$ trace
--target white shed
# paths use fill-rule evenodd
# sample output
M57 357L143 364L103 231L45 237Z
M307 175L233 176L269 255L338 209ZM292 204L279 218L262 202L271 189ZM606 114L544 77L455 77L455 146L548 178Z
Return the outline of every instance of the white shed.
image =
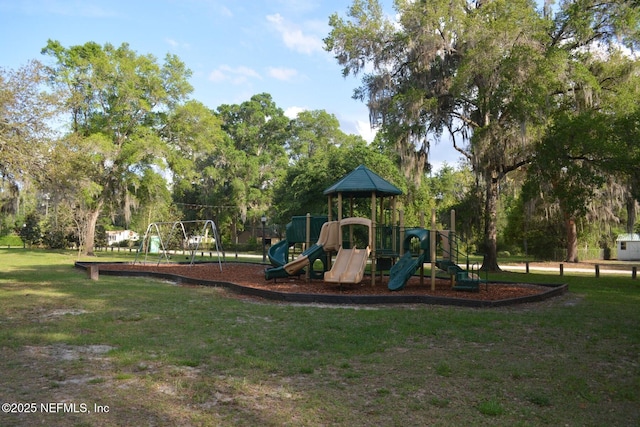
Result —
M640 234L622 234L617 237L616 241L617 251L617 259L620 260L634 260L632 261L640 260Z

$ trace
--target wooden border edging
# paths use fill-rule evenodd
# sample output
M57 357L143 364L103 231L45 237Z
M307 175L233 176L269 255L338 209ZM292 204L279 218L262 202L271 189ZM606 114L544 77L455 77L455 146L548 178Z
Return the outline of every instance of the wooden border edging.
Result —
M289 293L249 287L223 281L197 279L174 274L166 273L124 270L101 270L99 274L115 276L151 277L173 281L179 284L186 284L217 287L222 287L238 294L259 297L271 300L296 303L313 303L343 305L409 304L420 304L435 305L458 306L474 308L483 308L500 307L518 304L538 302L567 293L569 284L530 284L548 288L548 290L539 294L507 299L490 301L473 299L444 297L424 295L404 295L400 294L386 295L354 295ZM100 262L76 262L74 267L86 270ZM513 282L492 282L503 284L518 284Z

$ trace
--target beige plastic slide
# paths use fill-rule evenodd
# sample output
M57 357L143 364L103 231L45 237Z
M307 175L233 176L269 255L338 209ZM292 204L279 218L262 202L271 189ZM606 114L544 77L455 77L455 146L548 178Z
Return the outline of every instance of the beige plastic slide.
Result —
M350 249L339 248L336 258L331 270L324 273L324 281L338 283L358 283L362 280L369 256L371 251L372 237L372 221L366 218L354 217L342 219L339 223L339 227L351 225L361 225L367 227L369 240L367 247L363 249L354 248ZM340 240L339 234L337 240Z
M332 269L324 274L324 281L338 283L358 283L362 280L370 252L370 247L363 249L346 249L340 248L337 255Z
M332 221L323 224L317 243L295 259L284 266L285 271L290 275L294 275L299 271L306 267L309 263L309 254L317 254L323 251L335 250L338 245L338 231L339 225L337 221Z
M309 263L308 256L304 255L300 255L292 261L288 263L284 266L285 271L290 275L295 275L299 271L306 267Z
M337 251L340 245L339 238L339 233L340 223L337 221L330 221L323 224L317 244L324 247L325 251Z

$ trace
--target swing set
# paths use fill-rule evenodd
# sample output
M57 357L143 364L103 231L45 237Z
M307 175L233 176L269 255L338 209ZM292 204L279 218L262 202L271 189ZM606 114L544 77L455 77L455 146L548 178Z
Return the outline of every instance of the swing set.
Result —
M188 250L190 253L190 266L194 263L197 251L199 250L201 245L212 239L215 245L220 271L222 271L221 242L218 230L213 220L191 220L189 221L161 222L156 222L149 224L136 254L134 265L138 260L139 256L144 252L144 259L143 264L147 264L147 258L149 254L158 254L157 266L163 261L170 262L170 254L172 250L176 253L171 247L176 245L182 248L183 253ZM202 225L201 234L195 234L191 231L197 230L199 225Z

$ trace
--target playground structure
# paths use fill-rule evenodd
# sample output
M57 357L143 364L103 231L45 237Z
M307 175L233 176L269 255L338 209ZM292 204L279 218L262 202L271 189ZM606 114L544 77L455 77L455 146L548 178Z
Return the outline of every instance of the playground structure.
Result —
M362 280L371 250L372 239L371 220L364 218L347 218L340 221L327 221L327 217L312 217L308 215L304 217L294 217L286 228L286 238L277 243L270 248L268 253L269 259L273 267L264 271L266 280L303 274L306 267L309 278L322 279L327 282L344 283L357 283ZM307 241L307 248L297 258L287 262L289 248L296 242ZM309 241L315 236L310 232L321 223L321 229L315 244L309 245ZM365 227L366 237L358 239L354 232L354 227L361 226ZM315 260L320 260L324 271L318 272L314 270ZM342 227L349 226L348 240L343 241ZM331 262L333 252L337 252L334 263ZM304 225L306 232L300 231ZM315 221L315 227L311 226ZM303 218L306 222L302 223Z
M459 250L461 243L453 230L436 230L433 234L431 230L420 228L411 228L405 230L402 226L399 233L402 241L401 254L397 262L392 265L389 271L389 278L388 289L394 291L401 290L416 271L420 270L421 283L424 279L424 263L431 263L431 272L435 273L436 268L448 274L451 281L452 289L462 291L479 291L479 285L483 282L480 278L478 264L469 264L468 255L466 255L466 269L459 265L461 254ZM455 221L455 214L452 210L452 221Z
M147 258L149 254L158 254L157 265L161 263L163 259L169 263L171 246L180 247L183 251L188 250L190 254L190 266L194 263L196 254L202 245L210 241L215 245L220 271L222 271L221 242L218 230L213 220L192 220L190 221L160 222L156 222L149 224L142 239L141 239L134 263L138 262L138 257L144 252L144 259L143 263L147 263ZM200 224L202 227L199 234L194 234L190 231L198 231Z
M370 219L354 217L356 218L347 218L340 221L335 221L338 225L338 241L343 243L339 247L335 261L330 271L324 272L324 281L338 283L359 283L363 278L369 256L371 252L371 248L373 239L372 230L372 223ZM353 229L350 229L350 233L349 245L345 245L342 239L342 226L353 226L360 225L367 227L367 239L363 244L364 248L359 249L354 242Z
M273 267L265 271L266 280L303 274L306 267L308 267L308 278L322 278L328 266L327 253L338 249L338 243L337 222L327 222L327 216L295 216L286 227L286 237L268 249L268 257ZM289 261L289 248L297 243L306 243L306 248L295 260ZM323 266L323 272L313 271L315 260L320 260ZM310 243L317 240L314 244Z
M476 268L469 269L468 255L466 269L459 266L461 244L455 232L455 211L451 216L451 230L436 231L435 209L432 213L431 230L425 228L423 222L420 227L405 228L402 211L396 209L395 196L402 194L399 189L362 165L323 192L328 198L328 215L314 220L323 222L320 234L311 233L319 226L311 226L311 217L294 217L287 227L287 238L270 248L269 258L273 267L265 271L266 280L302 274L307 267L307 277L337 283L358 283L363 279L366 266L371 265L371 285L375 285L377 272L389 271L388 288L393 291L401 290L416 271L420 270L421 283L423 282L424 264L431 262L431 287L435 290L435 274L437 268L448 273L454 290L477 291L481 282ZM353 198L371 197L371 219L354 217L343 218L343 200L345 196L350 198L350 212L353 216ZM294 260L288 261L288 249L295 241L289 236L296 234L293 230L306 230L305 238L296 238L296 242L306 242L306 249ZM364 240L360 238L359 246L354 243L353 226L364 226L369 236ZM324 273L314 270L314 262L321 259ZM332 214L337 194L337 220L332 220ZM343 238L345 225L349 227L348 239ZM385 210L385 198L391 199L390 208ZM385 216L385 211L391 211L390 223ZM338 250L332 267L332 253ZM301 222L304 218L307 223L303 226ZM309 243L317 238L315 245Z

